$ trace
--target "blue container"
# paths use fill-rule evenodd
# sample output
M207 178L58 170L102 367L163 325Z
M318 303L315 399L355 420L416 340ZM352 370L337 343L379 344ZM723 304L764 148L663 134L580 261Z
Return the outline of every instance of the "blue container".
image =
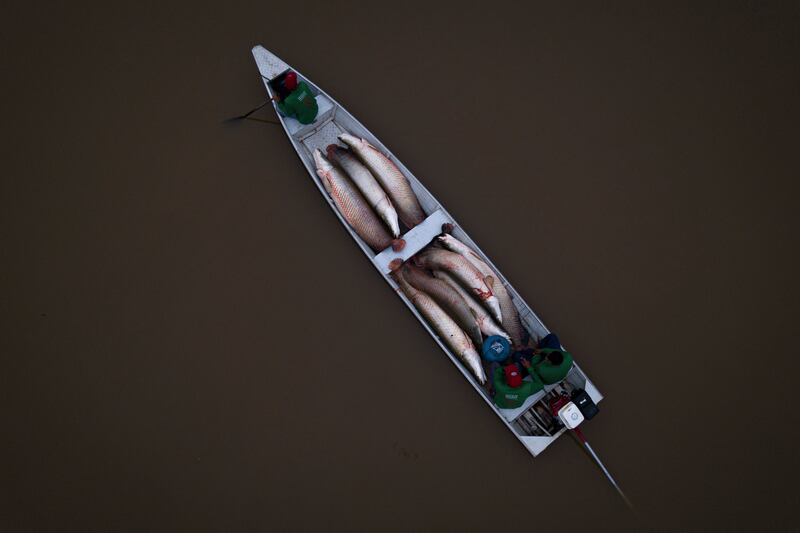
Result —
M509 357L511 349L510 343L506 338L499 336L489 336L484 342L482 346L482 356L484 360L491 362L499 362L503 361Z

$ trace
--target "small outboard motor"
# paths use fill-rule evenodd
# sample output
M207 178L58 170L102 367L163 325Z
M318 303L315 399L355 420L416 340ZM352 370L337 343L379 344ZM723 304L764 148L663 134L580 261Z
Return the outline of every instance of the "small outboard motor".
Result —
M571 397L572 401L578 408L581 412L586 420L590 420L599 413L599 409L595 403L584 389L575 389L572 393Z

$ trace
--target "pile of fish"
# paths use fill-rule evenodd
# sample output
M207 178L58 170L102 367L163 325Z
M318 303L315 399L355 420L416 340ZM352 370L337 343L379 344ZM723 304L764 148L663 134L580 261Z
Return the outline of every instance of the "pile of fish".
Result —
M327 147L327 158L318 148L313 154L317 173L340 213L361 239L377 252L392 246L395 251L401 251L406 244L400 237L400 220L409 230L425 219L425 214L408 180L392 161L366 140L344 133L338 137L347 147L333 144Z
M463 362L481 384L485 384L487 380L479 352L484 339L493 336L504 336L516 348L523 347L528 335L521 323L517 309L507 291L495 273L475 251L448 232L453 228L445 227L442 233L431 244L404 263L396 258L392 274L400 288L456 356ZM344 133L338 137L346 146L328 145L325 156L318 148L313 154L317 173L340 213L360 238L378 253L390 246L397 252L406 246L401 236L400 222L410 230L425 219L425 214L408 180L392 161L366 140Z
M467 367L481 384L485 384L487 380L479 352L484 339L490 336L500 336L509 340L516 349L523 347L528 335L521 323L517 309L505 288L485 261L467 245L446 232L436 238L434 242L405 263L397 265L392 275L402 290L450 349Z

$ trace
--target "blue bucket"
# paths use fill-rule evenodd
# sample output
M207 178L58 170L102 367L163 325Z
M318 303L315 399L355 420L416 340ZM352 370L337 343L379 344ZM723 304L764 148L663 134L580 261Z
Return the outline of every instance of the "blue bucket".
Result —
M482 346L482 356L484 360L491 362L499 362L503 361L509 357L511 349L509 341L505 338L500 336L489 336L484 342Z

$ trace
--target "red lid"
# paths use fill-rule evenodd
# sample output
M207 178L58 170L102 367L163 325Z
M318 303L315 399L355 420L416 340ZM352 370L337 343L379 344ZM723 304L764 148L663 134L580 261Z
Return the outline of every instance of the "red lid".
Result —
M286 74L284 82L286 89L290 90L294 90L297 86L297 76L295 72L290 72Z
M506 383L513 388L519 388L522 384L522 376L516 364L511 364L504 367L505 379Z

